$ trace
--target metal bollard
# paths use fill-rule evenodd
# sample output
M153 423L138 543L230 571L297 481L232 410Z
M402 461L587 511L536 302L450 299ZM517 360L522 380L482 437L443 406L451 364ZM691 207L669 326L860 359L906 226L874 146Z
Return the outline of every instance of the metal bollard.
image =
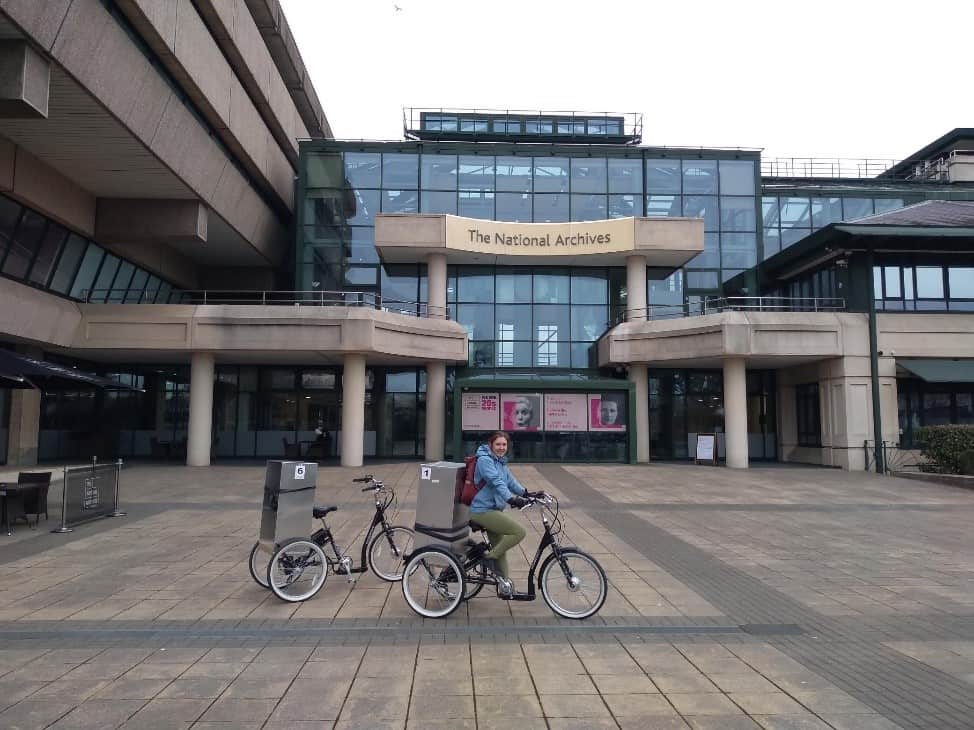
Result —
M118 510L119 497L120 472L123 462L120 458L116 462L114 492L114 511L106 516L109 517L116 517L125 516L126 513Z
M63 470L62 493L62 514L60 527L51 531L53 533L68 533L74 531L66 526L67 495L68 483L68 468L64 466Z

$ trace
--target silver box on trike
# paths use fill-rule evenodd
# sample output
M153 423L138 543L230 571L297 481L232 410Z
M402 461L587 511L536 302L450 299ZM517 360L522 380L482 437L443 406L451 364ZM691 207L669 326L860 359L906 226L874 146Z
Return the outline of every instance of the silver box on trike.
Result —
M259 538L261 549L269 554L274 552L277 546L289 538L305 538L312 532L313 512L318 464L313 462L270 460L266 463L265 479Z
M413 550L430 545L439 545L450 548L457 553L464 553L463 546L469 534L469 507L459 502L459 496L463 483L465 468L465 463L440 461L421 465L417 493L417 500L415 524L416 529ZM429 528L452 539L439 539L419 532L420 527Z

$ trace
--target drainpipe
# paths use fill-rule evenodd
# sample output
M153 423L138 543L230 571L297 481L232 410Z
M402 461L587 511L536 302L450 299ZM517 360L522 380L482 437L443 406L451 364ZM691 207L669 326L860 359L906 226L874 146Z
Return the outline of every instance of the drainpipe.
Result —
M873 251L869 250L866 254L866 261L868 273L870 279L867 287L870 361L874 439L876 473L885 473L884 455L882 445L882 425L880 395L878 352L878 333L875 302L875 293L872 278L874 274L874 258Z

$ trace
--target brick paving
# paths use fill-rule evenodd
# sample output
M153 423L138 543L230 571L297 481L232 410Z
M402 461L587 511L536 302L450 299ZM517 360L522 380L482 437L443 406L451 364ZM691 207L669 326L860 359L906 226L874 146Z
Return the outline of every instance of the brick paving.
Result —
M559 495L570 540L598 557L610 578L611 595L599 615L581 623L559 619L542 603L507 603L483 593L445 621L420 620L407 608L398 588L365 574L352 584L332 574L319 594L303 604L283 604L251 581L246 562L257 531L264 467L237 465L195 469L173 466L133 466L123 471L123 518L100 520L65 536L49 534L59 517L0 541L0 727L56 728L358 728L934 728L971 727L974 708L974 539L969 530L974 493L932 484L826 470L776 467L739 471L679 465L636 466L514 465L521 482ZM370 503L349 480L366 470L321 468L317 501L342 506L328 521L353 556L370 517ZM396 522L411 523L418 470L413 463L369 466L399 493ZM529 510L520 516L533 527L511 563L522 586L540 522Z

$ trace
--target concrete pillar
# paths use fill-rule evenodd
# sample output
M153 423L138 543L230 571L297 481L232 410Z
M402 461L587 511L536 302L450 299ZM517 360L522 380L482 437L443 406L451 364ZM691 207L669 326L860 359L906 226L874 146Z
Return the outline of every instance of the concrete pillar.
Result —
M431 362L426 365L426 413L425 436L425 460L430 461L444 459L446 395L446 367L444 362Z
M635 428L636 454L636 463L648 463L650 459L650 435L648 389L648 370L646 366L641 364L631 364L629 368L629 379L635 386L635 417L631 426Z
M637 255L627 256L627 303L626 307L627 321L644 321L647 317L647 291L646 260L645 256Z
M8 466L32 466L38 463L39 427L41 396L41 391L36 389L11 389L7 462Z
M190 400L187 451L187 466L208 466L210 462L212 431L213 397L215 373L213 354L198 352L192 354L191 365Z
M345 354L342 379L342 417L341 440L341 466L359 467L363 464L366 369L366 360L364 354Z
M747 400L746 393L746 371L745 360L738 358L727 358L723 364L723 395L726 465L732 468L748 468Z
M447 266L446 255L441 253L434 253L427 256L428 302L428 315L430 318L447 319Z

